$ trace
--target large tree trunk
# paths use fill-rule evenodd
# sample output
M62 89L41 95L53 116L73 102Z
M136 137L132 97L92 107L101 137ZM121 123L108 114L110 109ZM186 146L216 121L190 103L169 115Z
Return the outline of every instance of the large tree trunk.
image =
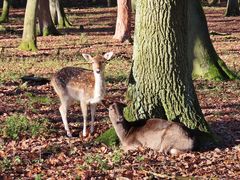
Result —
M125 118L129 121L133 121L157 117L161 118L165 118L169 120L178 120L189 128L199 130L207 134L211 132L205 120L200 108L193 84L191 75L192 71L187 58L187 26L188 22L187 15L187 8L188 0L175 0L167 1L157 0L153 1L149 0L137 0L135 32L134 36L133 63L127 93L128 107L124 109Z
M36 43L36 12L37 8L38 0L28 0L27 3L24 20L24 27L22 39L21 44L20 43L19 49L26 50L35 51L37 50Z
M0 23L5 22L9 21L8 20L9 12L9 8L10 4L9 6L9 0L4 0L3 3L2 13L0 19Z
M40 32L41 35L46 36L51 34L52 35L58 35L59 33L56 28L52 20L49 7L49 0L39 0L38 11L39 24Z
M188 0L189 5L188 10L188 18L189 16L188 25L188 58L193 67L193 78L200 78L212 80L227 80L237 78L227 67L224 62L220 59L215 50L213 46L210 38L206 20L202 7L199 0Z
M121 41L119 42L123 42L127 40L130 42L132 42L131 35L131 0L117 0L117 7L118 5L117 12L117 17L115 33L113 37L115 39Z
M225 16L239 16L240 14L238 0L228 0L227 4L227 8L225 14Z
M50 9L51 15L55 25L58 25L59 28L68 27L72 26L71 25L71 24L68 20L64 11L63 4L62 6L62 1L60 0L50 0Z

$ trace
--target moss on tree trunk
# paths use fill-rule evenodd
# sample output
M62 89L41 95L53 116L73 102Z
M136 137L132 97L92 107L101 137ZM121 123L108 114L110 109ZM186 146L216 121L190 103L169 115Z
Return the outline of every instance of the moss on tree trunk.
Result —
M46 36L51 35L59 35L59 33L56 28L52 20L52 18L50 12L49 4L49 0L39 0L38 12L39 24L40 35Z
M35 51L37 51L36 43L37 42L33 40L23 41L22 39L22 41L18 48L22 50Z
M188 25L188 56L189 62L193 68L193 78L199 78L211 80L224 80L235 79L236 75L228 69L224 62L220 58L217 54L213 46L210 38L206 20L202 7L199 0L188 0L189 5L188 10L188 18L189 16Z
M27 3L24 20L24 26L22 39L21 43L18 48L22 50L36 51L37 50L36 41L36 12L38 0L28 0Z
M8 22L9 10L9 0L4 0L3 3L2 13L0 19L0 23L7 22Z

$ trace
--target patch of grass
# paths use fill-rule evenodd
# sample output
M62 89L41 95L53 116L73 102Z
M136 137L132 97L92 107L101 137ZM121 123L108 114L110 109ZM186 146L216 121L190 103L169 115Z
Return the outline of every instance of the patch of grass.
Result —
M29 102L30 100L32 104L37 103L43 104L45 105L49 105L53 103L51 98L44 96L37 96L31 93L26 93L27 98L28 96Z
M41 174L37 174L34 176L34 180L41 180L42 179L42 175Z
M36 159L34 159L33 158L32 163L40 163L44 162L44 159L40 158Z
M111 128L109 129L99 136L96 140L96 142L104 143L105 144L112 147L117 146L115 145L119 144L119 140L117 135L114 129L115 128Z
M12 164L11 160L7 158L2 158L4 159L0 160L0 170L3 172L10 168L12 165Z
M94 163L99 169L105 171L103 170L107 170L111 167L108 164L108 160L101 155L99 154L94 155L92 154L88 154L83 158L85 159L85 163L89 166L90 166Z
M77 40L77 44L81 44L80 45L88 43L88 35L87 37L86 33L81 33L79 39Z
M18 165L22 163L22 159L18 156L15 156L13 161L15 165Z
M20 136L36 136L42 134L40 133L46 132L46 128L48 121L47 119L40 119L36 121L31 121L27 118L24 116L20 114L13 114L13 115L8 117L1 125L1 127L0 134L4 137L9 138L14 140L18 140Z
M74 65L80 61L77 59L73 61L55 59L53 56L46 59L46 58L33 58L19 59L18 57L14 57L14 56L9 59L0 60L0 82L4 82L12 80L15 81L19 81L22 76L30 74L33 74L37 76L41 76L49 78L51 74L62 68L66 66L70 66ZM11 68L14 67L16 68Z
M106 81L110 83L124 82L125 81L128 79L130 68L131 62L121 59L117 58L117 59L110 60L106 67Z
M66 56L65 58L64 50L60 49L58 55L52 55L47 57L32 57L23 59L18 57L12 56L8 58L1 58L5 60L0 60L0 82L13 81L20 81L21 77L26 75L33 74L41 77L50 78L52 75L54 73L60 69L67 66L71 66L82 67L87 69L91 69L91 65L90 67L89 64L80 64L85 61L80 53L77 53L71 56ZM106 66L105 75L106 73L106 80L109 82L119 82L126 81L130 70L131 62L121 58L115 58L110 60ZM81 34L79 39L74 42L78 44L81 43L86 43L87 39L87 35ZM97 55L97 49L96 52Z
M144 161L144 157L139 155L137 157L136 155L136 160L137 162L141 162Z
M121 163L123 154L123 152L122 150L118 148L114 148L112 153L104 154L96 154L90 153L85 155L84 159L84 163L80 165L78 165L78 169L82 170L86 170L90 168L92 169L94 167L95 169L102 170L102 171L112 169Z
M119 164L120 163L122 159L123 151L120 149L116 148L113 152L113 153L110 158L114 165L115 164Z
M24 95L26 96L28 100L26 104L27 108L32 112L34 113L38 113L39 109L35 107L38 106L39 108L39 104L44 106L45 105L51 105L57 102L56 101L56 100L51 98L47 96L41 96L35 95L31 93L28 92ZM19 98L15 101L19 104L23 104L25 102L21 99Z

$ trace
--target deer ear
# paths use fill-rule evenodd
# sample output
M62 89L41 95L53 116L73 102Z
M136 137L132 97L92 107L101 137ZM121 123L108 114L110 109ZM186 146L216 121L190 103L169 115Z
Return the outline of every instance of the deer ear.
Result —
M91 55L87 54L82 54L82 56L83 56L85 60L92 62L92 58Z
M113 52L107 52L109 53L105 53L103 56L106 60L110 60L113 54Z

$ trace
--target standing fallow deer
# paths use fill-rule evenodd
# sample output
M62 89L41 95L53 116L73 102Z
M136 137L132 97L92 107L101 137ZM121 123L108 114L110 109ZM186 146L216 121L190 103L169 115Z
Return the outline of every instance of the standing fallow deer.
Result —
M161 119L150 119L146 121L142 121L134 123L134 124L127 121L123 118L123 105L115 103L109 106L109 116L118 137L121 143L123 151L125 151L137 149L140 146L152 149L167 154L169 153L173 155L183 152L192 151L194 144L194 138L187 131L187 129L180 124L175 122L171 122Z
M59 109L65 129L67 132L68 137L72 137L68 124L67 117L67 110L69 106L73 100L80 101L81 110L82 110L84 124L83 125L83 136L86 136L87 116L87 111L88 105L90 105L91 113L91 127L90 132L93 133L94 131L94 118L96 110L96 105L102 101L104 97L105 93L105 82L104 73L105 61L111 59L113 52L109 52L101 56L102 55L97 55L94 57L88 54L82 54L85 59L92 63L92 69L93 71L85 69L78 67L66 67L57 72L51 79L51 83L61 102Z

